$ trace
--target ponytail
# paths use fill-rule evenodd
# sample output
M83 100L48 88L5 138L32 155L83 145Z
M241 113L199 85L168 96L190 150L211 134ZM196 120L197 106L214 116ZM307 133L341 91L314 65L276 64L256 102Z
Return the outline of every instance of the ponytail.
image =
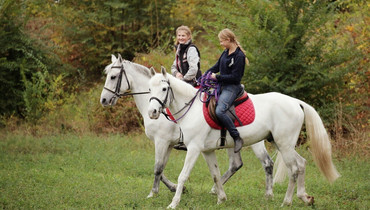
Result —
M249 66L249 61L247 57L246 56L246 52L240 44L239 41L238 41L235 39L237 45L244 54L245 56L247 66Z
M237 39L235 35L230 29L226 28L224 29L223 30L219 32L218 37L221 39L225 40L229 39L231 41L229 42L234 42L240 49L244 54L245 55L246 63L249 67L249 61L247 57L246 56L246 52L242 47Z

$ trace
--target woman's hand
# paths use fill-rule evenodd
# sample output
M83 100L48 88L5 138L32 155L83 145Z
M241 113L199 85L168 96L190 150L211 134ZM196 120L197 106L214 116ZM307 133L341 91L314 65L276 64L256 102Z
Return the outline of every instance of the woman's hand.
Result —
M214 73L212 73L211 76L212 79L216 79L216 74Z
M181 79L183 79L183 75L182 74L178 72L176 75L176 78Z

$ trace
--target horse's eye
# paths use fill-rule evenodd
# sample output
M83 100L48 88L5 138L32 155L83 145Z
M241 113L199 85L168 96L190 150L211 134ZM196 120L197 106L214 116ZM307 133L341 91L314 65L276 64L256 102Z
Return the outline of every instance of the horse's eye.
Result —
M162 90L162 91L166 91L167 89L165 86Z
M149 87L149 92L151 92L151 89Z
M117 76L111 76L111 80L114 80L116 77Z

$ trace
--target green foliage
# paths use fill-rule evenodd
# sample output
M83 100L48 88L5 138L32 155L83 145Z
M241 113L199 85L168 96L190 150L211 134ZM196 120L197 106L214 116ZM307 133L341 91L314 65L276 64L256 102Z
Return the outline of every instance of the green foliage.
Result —
M68 75L70 68L67 64L62 64L58 58L51 50L38 40L34 39L28 34L24 32L25 25L28 21L28 15L22 13L26 11L24 1L9 0L2 3L1 10L5 12L0 16L0 80L2 84L0 90L1 97L0 106L0 114L7 116L14 114L25 117L34 123L49 111L50 107L60 103L62 93L64 75Z
M0 72L0 83L2 84L0 87L0 94L2 95L0 103L0 114L9 114L12 112L18 111L22 105L22 83L20 75L15 69L18 68L22 59L19 59L20 49L24 48L25 42L27 42L21 31L20 26L13 21L13 16L19 15L19 11L16 10L12 13L8 11L15 9L10 0L0 2Z
M58 45L68 47L64 53L69 58L69 62L80 69L81 74L86 80L83 82L100 78L104 67L104 60L111 54L121 53L125 59L132 60L136 52L147 52L151 49L166 44L168 39L172 38L173 22L171 18L171 9L175 2L174 0L158 0L154 1L148 0L121 1L115 0L101 0L93 2L85 1L80 1L74 2L62 1L50 8L53 18L52 22L55 34L62 36L54 40Z
M325 1L312 1L300 0L294 1L276 0L274 1L228 1L228 3L216 1L209 1L203 5L209 7L203 13L211 14L210 18L202 22L203 26L210 32L210 37L217 44L217 33L222 29L228 27L232 29L239 38L242 45L247 52L247 56L250 60L251 66L247 68L247 72L243 80L249 92L258 93L277 91L303 100L318 108L324 108L322 115L328 120L332 120L335 105L339 93L344 86L343 76L351 70L351 65L359 61L355 58L359 54L354 45L340 46L335 39L330 39L336 32L334 27L335 15L332 11L333 4ZM347 66L340 66L346 62Z
M62 74L54 78L45 70L42 72L40 71L33 74L31 80L27 80L23 74L22 74L25 87L23 94L23 98L25 102L26 117L30 122L34 124L40 119L45 116L45 113L49 113L51 111L55 111L56 108L62 105L65 101L66 97L63 89L64 85Z

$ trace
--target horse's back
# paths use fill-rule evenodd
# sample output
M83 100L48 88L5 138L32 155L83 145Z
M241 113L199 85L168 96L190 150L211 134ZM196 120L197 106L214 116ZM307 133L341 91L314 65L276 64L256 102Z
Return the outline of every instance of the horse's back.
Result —
M300 101L297 99L280 93L274 92L259 94L254 95L252 94L248 94L253 102L255 109L256 114L256 118L259 122L264 123L268 123L268 125L281 127L285 125L290 125L295 124L299 122L303 122L304 117L304 113L300 105Z
M270 93L256 94L249 94L250 99L251 98L256 109L266 110L273 109L273 110L286 109L296 108L299 107L299 100L297 99L281 93L275 92L268 92Z

